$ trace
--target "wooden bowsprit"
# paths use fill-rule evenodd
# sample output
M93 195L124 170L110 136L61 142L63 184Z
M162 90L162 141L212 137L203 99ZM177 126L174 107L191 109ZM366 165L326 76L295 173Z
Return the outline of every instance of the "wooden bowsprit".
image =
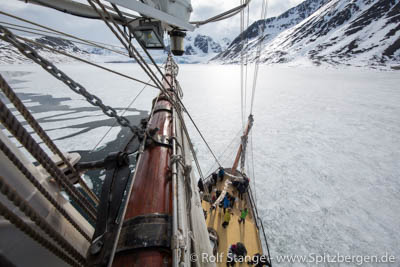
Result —
M114 260L112 266L118 267L119 266L170 266L172 263L171 251L172 199L172 185L170 163L172 151L172 147L170 143L172 136L172 118L173 106L168 97L161 93L155 100L153 106L153 113L148 123L148 135L144 150L136 168L136 172L132 187L132 192L128 201L127 208ZM166 79L169 81L163 81L165 88L171 92L175 88L168 86L174 84L174 80L170 68L166 67Z

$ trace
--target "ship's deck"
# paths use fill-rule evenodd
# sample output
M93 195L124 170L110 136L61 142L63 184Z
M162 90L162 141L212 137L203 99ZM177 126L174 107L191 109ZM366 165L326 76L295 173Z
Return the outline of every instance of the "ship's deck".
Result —
M203 209L207 211L207 220L206 218L207 227L211 227L217 231L219 239L218 255L222 255L222 260L216 266L226 266L227 253L230 246L239 242L243 243L247 250L247 255L251 257L257 253L263 254L259 233L258 229L255 222L254 213L247 193L243 194L243 200L239 200L237 191L234 186L230 185L228 189L228 193L236 197L236 201L232 210L233 214L229 224L224 230L222 224L224 220L223 208L218 207L210 213L211 204L203 199L202 203ZM247 207L249 211L244 224L238 222L241 212L244 207ZM222 181L217 182L217 188L222 191L224 187L225 180L229 178L225 175ZM250 266L246 263L236 263L236 266Z

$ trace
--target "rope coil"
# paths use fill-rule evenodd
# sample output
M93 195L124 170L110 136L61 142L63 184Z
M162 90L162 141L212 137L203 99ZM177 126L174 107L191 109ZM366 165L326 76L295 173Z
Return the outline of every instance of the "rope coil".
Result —
M3 195L7 197L9 201L13 203L22 212L28 217L42 230L57 243L60 247L68 252L74 259L80 263L84 264L86 260L83 256L62 237L58 232L53 229L51 225L42 218L25 200L20 197L18 193L5 182L3 177L0 176L0 191ZM3 205L0 203L1 207Z
M65 175L49 157L37 143L21 124L1 100L0 101L0 120L3 124L16 138L28 151L44 168L63 188L73 200L77 202L94 221L96 217L96 210L94 206L83 196L81 192L76 189Z
M32 174L24 165L12 151L0 140L0 149L7 157L36 188L56 209L61 214L62 214L67 221L71 223L71 224L86 240L90 241L91 239L83 230L72 218L67 212L51 195L37 180Z
M52 243L42 236L36 231L11 211L0 202L0 215L2 216L16 227L42 246L64 261L74 267L79 267L83 266L74 260L65 253L60 249L52 244Z

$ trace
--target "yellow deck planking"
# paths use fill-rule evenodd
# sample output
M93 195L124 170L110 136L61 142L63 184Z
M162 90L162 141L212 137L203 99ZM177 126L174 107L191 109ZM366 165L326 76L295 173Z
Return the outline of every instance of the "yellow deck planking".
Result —
M263 254L263 253L258 230L254 220L253 212L249 201L247 193L243 195L243 200L239 200L237 190L230 184L228 192L236 197L237 199L233 208L230 223L225 229L222 227L223 219L223 208L218 207L210 213L210 203L206 201L202 201L203 209L207 211L207 220L206 218L207 227L211 227L217 231L219 239L218 254L223 255L222 262L218 263L217 266L226 266L226 259L228 250L231 245L240 242L244 244L247 250L247 255L250 257L257 253ZM239 224L238 222L241 212L240 210L245 207L248 207L249 212L246 218L246 222ZM225 176L222 182L218 182L217 185L218 189L222 191L225 182L226 176ZM238 263L234 266L250 266L245 263Z

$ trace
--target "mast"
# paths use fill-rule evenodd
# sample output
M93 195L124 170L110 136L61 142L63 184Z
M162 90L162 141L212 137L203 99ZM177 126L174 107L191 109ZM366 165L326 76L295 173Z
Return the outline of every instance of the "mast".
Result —
M170 236L166 235L170 230L173 210L172 203L172 175L170 165L172 150L168 142L171 138L173 133L172 112L172 105L165 95L160 93L153 103L152 115L148 123L150 135L145 145L144 151L141 155L137 166L131 195L127 204L127 209L122 228L115 257L112 266L116 267L139 266L170 266L172 262L170 243ZM163 84L167 90L175 90L168 85L173 85L174 79L172 59L169 55L166 67L166 74L165 76L168 81L163 80Z
M239 161L242 157L241 168L245 167L244 166L245 157L245 153L248 137L248 135L253 125L254 119L252 114L250 114L248 118L248 121L243 135L241 138L242 141L239 147L232 169L233 174L235 174L239 163Z

